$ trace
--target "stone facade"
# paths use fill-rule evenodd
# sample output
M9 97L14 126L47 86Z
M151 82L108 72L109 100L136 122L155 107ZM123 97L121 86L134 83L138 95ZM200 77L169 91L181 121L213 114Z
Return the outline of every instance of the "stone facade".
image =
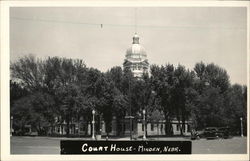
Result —
M108 134L111 136L130 136L130 124L129 119L123 119L121 123L121 129L118 130L118 126L116 118L114 118L112 122L111 128L111 132ZM149 136L162 136L166 135L165 130L165 122L166 121L163 120L156 122L147 122L146 129L146 135ZM89 136L92 134L92 127L91 123L81 122L80 122L78 126L78 123L72 123L70 126L70 135L74 135ZM135 137L142 137L144 133L144 125L141 119L134 119L132 122L132 135ZM49 134L66 135L66 124L59 124L54 127L50 129ZM173 135L179 135L181 134L180 129L182 125L178 124L178 120L173 120L172 123ZM190 135L191 133L190 124L191 126L191 121L185 121L184 135ZM107 134L105 130L105 123L103 120L101 123L101 127L100 131L102 136L106 136Z

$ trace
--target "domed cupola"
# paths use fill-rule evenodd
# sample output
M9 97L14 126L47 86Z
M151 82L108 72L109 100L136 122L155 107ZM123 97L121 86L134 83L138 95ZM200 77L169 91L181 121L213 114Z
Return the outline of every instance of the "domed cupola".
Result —
M132 46L128 48L126 52L126 56L125 60L123 64L124 68L130 68L135 77L142 77L143 73L147 73L148 72L148 68L149 64L147 58L146 52L144 48L139 43L139 37L136 33L133 37L133 41Z
M139 44L139 37L135 32L135 35L133 37L133 44Z

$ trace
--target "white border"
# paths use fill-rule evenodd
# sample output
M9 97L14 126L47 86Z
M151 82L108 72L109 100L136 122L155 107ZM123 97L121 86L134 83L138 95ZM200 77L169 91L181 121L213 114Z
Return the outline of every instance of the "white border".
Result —
M1 58L1 101L1 150L0 152L1 160L80 160L127 160L195 160L249 160L249 97L250 90L249 85L249 66L250 68L249 61L249 21L250 11L249 13L250 2L246 1L195 1L153 1L149 0L145 1L139 0L137 1L66 1L0 1L1 29L0 35L1 37L1 42L0 46ZM247 107L248 115L248 120L247 154L223 154L215 155L211 154L205 155L200 155L196 154L190 155L86 155L70 155L65 156L59 155L10 155L10 136L9 138L10 130L10 124L9 115L10 111L9 104L9 74L10 76L9 65L10 60L9 53L9 8L12 7L100 7L132 7L136 6L145 7L247 7L247 75L248 97L248 109Z

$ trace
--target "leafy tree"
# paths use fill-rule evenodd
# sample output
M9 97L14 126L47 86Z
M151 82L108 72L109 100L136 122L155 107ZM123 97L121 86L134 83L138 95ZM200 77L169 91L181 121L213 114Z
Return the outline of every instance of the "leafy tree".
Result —
M222 118L227 117L224 112L226 107L225 104L225 95L230 87L229 76L228 76L226 71L218 66L213 64L214 63L206 65L202 62L195 64L194 70L196 75L196 77L194 85L195 90L198 92L198 96L195 102L196 102L196 109L194 109L194 116L197 120L197 124L198 128L203 128L207 126L224 126L226 121Z
M25 130L25 125L31 124L31 120L32 114L31 112L32 106L30 99L31 100L29 96L25 96L27 97L23 97L15 101L11 107L11 115L12 115L14 119L13 120L13 129L14 129L16 134L24 134Z
M111 123L114 117L116 117L118 131L121 131L122 127L121 123L124 116L132 114L134 116L141 117L142 109L147 109L147 119L156 120L164 116L167 136L172 134L172 120L176 119L181 123L183 128L186 120L192 120L196 128L203 128L207 126L224 126L231 125L233 130L239 133L240 129L240 122L239 117L243 118L244 133L246 134L247 121L247 87L239 85L230 85L229 77L224 69L214 64L205 64L202 62L196 64L193 71L189 71L185 67L180 65L175 68L171 63L164 66L151 65L151 76L146 74L140 79L134 78L132 72L127 68L123 70L121 67L114 67L105 73L93 68L87 68L83 61L78 59L71 59L55 57L50 57L44 60L38 59L31 55L21 57L18 61L11 63L10 99L11 103L11 113L14 117L14 127L23 131L26 125L31 125L39 131L39 134L46 134L47 127L56 125L55 118L62 124L65 120L67 124L67 135L69 135L70 124L74 122L79 122L81 115L86 124L90 123L92 116L91 112L94 108L97 111L98 129L102 118L105 120L107 134L111 131ZM185 130L181 128L181 133Z
M127 110L128 112L129 104L129 100L128 93L125 93L125 91L123 91L124 87L126 82L125 83L124 79L126 76L123 72L121 67L112 67L106 74L105 72L107 80L113 85L112 93L113 97L112 104L113 115L116 117L117 125L117 129L118 135L119 135L123 134L121 132L123 127L122 123L122 119L125 117L126 113ZM130 84L126 84L127 86L128 87ZM109 131L111 129L106 129L107 132L107 130Z
M106 125L106 129L107 135L110 131L111 133L111 124L113 117L113 99L114 95L113 92L114 86L112 82L107 80L107 79L103 74L98 80L96 84L97 92L98 90L97 99L99 100L98 102L97 109L102 115Z
M70 122L74 119L76 111L81 103L80 99L82 95L86 89L86 85L84 86L82 85L87 83L87 79L82 79L86 73L86 67L82 60L75 60L55 57L44 60L40 60L31 55L29 55L20 59L16 62L11 64L12 78L20 82L21 86L26 89L31 93L39 91L47 93L54 99L53 101L55 102L53 107L56 107L56 109L51 109L53 113L59 116L58 118L61 118L60 122L62 123L64 118L66 119L67 125L67 136L69 133L69 126ZM42 108L47 108L44 104Z
M66 132L67 136L69 136L69 131L71 122L78 120L79 121L78 111L82 102L82 91L80 87L80 83L84 82L79 78L82 78L81 74L85 74L86 68L84 63L80 60L75 60L63 58L59 58L55 57L56 58L50 58L44 62L44 69L46 77L45 76L46 87L48 87L48 92L54 95L56 101L57 113L61 118L59 122L63 123L65 119L67 125Z
M117 67L113 67L107 72L106 73L107 78L114 83L114 86L120 91L122 91L122 85L123 79L124 75L123 77L123 72L121 67L115 66Z
M32 101L31 99L32 107L32 114L35 120L36 121L32 124L30 124L34 126L32 127L36 127L37 132L44 135L47 134L48 129L45 129L50 126L52 126L53 128L55 121L55 113L56 109L54 108L55 103L53 97L47 93L37 92L32 95Z
M182 122L182 126L180 126L181 134L182 135L183 135L183 131L185 131L185 124L186 120L188 120L191 114L191 102L192 102L194 98L192 98L191 94L194 94L193 83L194 77L194 73L186 70L184 66L179 65L174 71L174 87L172 95L173 99L173 103L175 107L175 115L180 125L180 121Z
M28 95L21 98L14 103L11 109L11 112L14 118L14 129L18 130L25 131L25 125L32 125L32 128L35 128L39 135L45 135L47 131L46 127L54 123L54 120L52 108L53 108L54 104L53 100L50 95L38 92L31 95Z
M206 65L202 62L195 64L194 70L199 81L199 84L197 84L198 90L199 91L201 92L205 87L206 89L206 85L209 85L210 87L219 88L220 92L223 93L228 89L230 84L229 79L229 77L226 71L227 70L225 70L214 64L213 63Z
M12 80L10 80L10 100L11 106L13 105L14 101L15 101L23 97L28 95L29 94L27 90L18 83Z
M159 122L163 120L164 120L164 115L161 113L163 112L161 112L157 109L155 109L155 110L151 112L149 117L148 120L148 121L152 122L156 122L157 126L157 133L159 136Z
M79 104L79 95L80 97L79 89L76 85L72 84L70 84L65 87L59 88L57 93L60 99L61 99L60 105L60 113L62 117L62 119L61 121L65 120L67 125L66 132L67 136L69 136L69 133L70 125L73 121L74 113L75 113L77 109L77 105Z
M41 68L42 62L34 57L33 55L29 55L21 58L16 62L11 64L10 68L12 72L11 73L12 78L13 78L18 81L19 81L20 84L29 91L36 91L40 89L43 85L43 76L44 76L41 70Z
M223 105L224 107L223 101L224 103L223 97L220 93L220 91L218 88L210 87L211 88L207 88L198 98L198 106L197 104L198 109L196 115L198 124L198 128L203 128L209 126L222 126L223 124L222 115L223 117Z
M157 96L160 101L160 106L157 107L161 107L160 111L163 111L166 122L165 123L165 133L168 135L172 135L172 127L171 122L174 118L174 104L172 94L174 87L174 69L173 65L167 64L166 66L162 66L160 67L155 65L151 66L151 76L153 88L156 93L156 98Z
M149 102L150 101L152 100L151 96L152 90L150 83L150 79L146 76L145 75L144 79L139 80L135 81L132 87L131 92L132 102L131 102L133 109L132 107L132 111L133 115L136 115L139 111L141 114L142 109L150 110L149 109L153 103Z
M242 87L241 85L235 84L227 91L227 92L225 96L225 105L224 114L223 118L225 122L225 125L229 126L230 125L232 131L239 135L241 130L240 123L240 119L242 116L243 120L243 129L245 129L244 132L246 134L247 125L246 127L247 110L245 102L246 98L246 87Z

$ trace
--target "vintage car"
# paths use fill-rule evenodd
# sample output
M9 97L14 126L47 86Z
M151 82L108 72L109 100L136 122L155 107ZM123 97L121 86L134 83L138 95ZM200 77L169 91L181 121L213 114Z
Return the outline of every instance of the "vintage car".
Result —
M230 134L230 128L228 127L219 127L218 130L218 134L220 138L222 138L227 139L231 137Z
M230 133L230 128L228 127L209 127L205 128L205 129L201 131L197 131L193 130L191 132L191 140L197 140L201 138L212 139L216 139L220 138L227 139L232 137L232 135Z
M219 128L213 127L207 127L206 129L205 127L204 133L205 134L203 134L206 139L215 139L219 138L221 134L220 133L218 129Z
M204 134L203 136L204 132L203 130L199 131L193 130L191 132L191 140L199 140L199 139L204 137Z

